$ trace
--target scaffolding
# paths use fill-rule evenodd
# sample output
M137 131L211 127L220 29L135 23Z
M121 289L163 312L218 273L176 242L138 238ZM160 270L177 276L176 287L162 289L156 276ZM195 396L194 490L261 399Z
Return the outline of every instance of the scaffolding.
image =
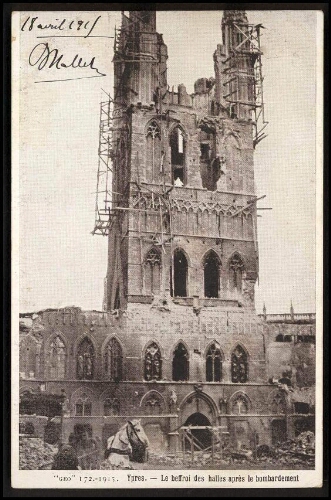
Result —
M163 128L169 126L169 107L163 100L163 73L161 68L162 56L161 51L157 50L157 56L141 52L139 41L136 36L136 24L143 21L144 12L136 13L131 19L122 12L122 25L120 29L115 28L114 47L114 64L117 68L117 85L114 89L114 99L105 91L107 98L100 103L99 155L95 211L95 225L92 234L107 236L114 221L124 211L148 211L138 205L129 206L122 203L123 193L112 192L111 183L112 172L118 163L119 147L123 115L128 105L124 96L135 90L125 87L125 76L130 65L138 62L158 64L158 74L154 73L158 87L157 105L155 109L155 118L159 121L162 152L166 150L167 145L163 144L165 135ZM236 39L237 43L230 51L224 65L225 82L223 99L228 103L230 111L235 107L239 116L240 109L254 113L254 147L267 135L263 132L267 124L264 113L262 63L261 62L260 31L264 26L231 21L232 39ZM154 200L149 212L155 213L156 203L160 220L159 229L149 241L165 250L164 245L171 243L173 238L172 229L171 191L173 187L169 190L165 184L165 175L162 156L159 168L159 185L155 190L142 183L139 171L139 159L137 159L137 176L135 180L138 196L149 194ZM240 88L243 80L251 83L252 91L246 100L242 99ZM143 237L139 217L139 238L142 246ZM160 45L161 41L151 42ZM141 255L141 266L143 266L143 260ZM166 229L165 221L169 221ZM256 247L256 233L254 239Z
M101 101L100 106L99 140L98 157L97 187L96 191L95 212L95 225L92 234L107 235L109 231L111 210L111 194L110 185L113 168L114 153L113 148L113 100L109 94L103 91L108 100Z
M253 143L254 147L263 139L267 136L264 131L268 123L265 118L265 114L263 92L263 82L262 63L261 58L262 54L260 42L262 25L246 24L231 21L232 33L232 40L237 40L237 44L230 49L230 52L224 62L225 65L224 72L227 78L223 84L223 98L228 105L231 114L241 119L241 108L253 113L254 135ZM241 82L245 81L252 89L251 95L244 98L241 94ZM250 60L250 64L246 67L245 61Z
M199 458L201 453L206 456L206 454L210 455L211 462L214 466L215 455L218 453L222 461L223 457L223 451L229 447L229 433L226 426L181 426L179 430L179 434L183 459L184 465L187 459L186 452L190 454L190 460L193 465L195 458ZM194 431L198 431L200 430L205 431L209 433L211 443L208 447L194 435Z
M162 61L162 56L159 49L156 58L151 54L141 52L139 41L136 37L136 25L143 21L148 14L143 12L135 12L130 19L122 10L122 24L120 29L115 27L114 46L114 64L118 72L118 81L114 89L114 98L104 91L107 98L100 103L100 115L97 183L95 209L95 223L92 234L107 236L115 219L122 210L135 211L135 208L121 206L122 193L114 193L111 188L113 167L115 167L118 159L118 150L119 140L115 143L114 139L121 131L123 111L127 108L128 104L124 96L126 91L134 93L133 89L125 86L125 75L130 64L137 62L151 63L159 65ZM167 217L171 218L171 214L167 215L170 205L165 198L168 194L165 188L163 175L163 180L160 184L158 191L151 194L159 201L159 211L161 222L160 235L155 244L163 246L163 226L162 222ZM163 97L161 93L156 113L158 118L163 118L165 114L162 109L162 101ZM162 89L163 74L159 71L157 75L158 87ZM136 182L137 188L141 192L143 188L140 184L139 173ZM162 132L163 120L160 120L162 141L164 136ZM160 164L160 173L163 173L163 166ZM161 40L155 43L160 48ZM148 42L149 45L154 42Z

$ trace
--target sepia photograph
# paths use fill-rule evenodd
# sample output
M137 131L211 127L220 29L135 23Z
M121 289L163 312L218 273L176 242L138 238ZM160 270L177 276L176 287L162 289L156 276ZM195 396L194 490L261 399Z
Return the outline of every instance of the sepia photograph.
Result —
M162 10L162 4L148 4L151 10L84 10L84 4L77 4L77 11L14 11L12 19L13 150L12 171L13 262L12 287L12 487L42 488L223 488L227 487L286 488L322 486L322 172L323 11L312 10L227 10L185 10Z

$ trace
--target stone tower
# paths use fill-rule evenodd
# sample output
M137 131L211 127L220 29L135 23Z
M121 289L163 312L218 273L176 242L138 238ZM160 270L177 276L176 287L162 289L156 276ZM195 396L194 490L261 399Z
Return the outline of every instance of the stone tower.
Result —
M185 306L254 309L254 287L258 271L258 251L256 233L256 198L254 190L253 145L254 122L251 116L255 106L254 83L254 65L258 54L245 34L248 22L243 11L225 11L222 22L222 44L218 44L214 55L215 77L196 80L194 94L189 96L184 85L179 85L176 92L167 86L167 49L160 34L156 33L156 13L151 11L131 11L128 17L123 14L122 25L115 42L114 68L113 197L111 229L109 233L109 251L106 306L108 310L127 309L130 303L149 304L158 299L168 304L170 300Z
M203 425L223 426L235 435L245 425L244 440L249 445L252 432L266 433L264 439L269 440L267 428L234 421L231 415L239 411L254 412L257 404L265 412L268 392L263 324L255 313L254 288L258 273L258 250L256 228L256 201L253 160L254 148L260 138L256 122L261 93L258 75L261 53L257 43L259 28L248 24L245 12L226 11L222 21L222 43L217 45L214 57L215 76L195 81L193 94L188 94L184 85L170 89L167 83L167 50L161 35L157 33L155 13L148 11L123 15L121 30L115 41L114 69L113 162L112 206L110 214L106 309L116 317L113 333L122 353L119 364L127 398L122 412L145 415L148 429L154 429L156 446L179 447L177 428L184 425ZM259 400L261 388L265 401Z

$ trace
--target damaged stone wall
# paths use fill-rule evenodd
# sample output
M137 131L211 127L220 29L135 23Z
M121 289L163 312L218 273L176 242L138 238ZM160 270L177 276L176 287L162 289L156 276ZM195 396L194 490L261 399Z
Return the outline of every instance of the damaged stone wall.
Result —
M315 341L316 329L316 324L298 324L287 322L274 324L265 323L264 328L266 337L268 340L267 357L268 377L278 379L285 377L290 379L294 387L312 387L315 383L316 355Z

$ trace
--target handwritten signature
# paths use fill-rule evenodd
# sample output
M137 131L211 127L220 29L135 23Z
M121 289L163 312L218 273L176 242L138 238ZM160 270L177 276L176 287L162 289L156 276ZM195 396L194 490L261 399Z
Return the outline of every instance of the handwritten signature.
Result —
M75 68L89 68L98 74L93 76L107 76L103 73L95 66L95 57L92 57L89 62L84 61L77 53L71 61L72 62L65 62L64 58L64 54L59 54L59 50L55 48L51 50L47 42L37 44L32 50L29 56L29 66L36 66L39 71L45 68L48 69L55 67L56 69Z

